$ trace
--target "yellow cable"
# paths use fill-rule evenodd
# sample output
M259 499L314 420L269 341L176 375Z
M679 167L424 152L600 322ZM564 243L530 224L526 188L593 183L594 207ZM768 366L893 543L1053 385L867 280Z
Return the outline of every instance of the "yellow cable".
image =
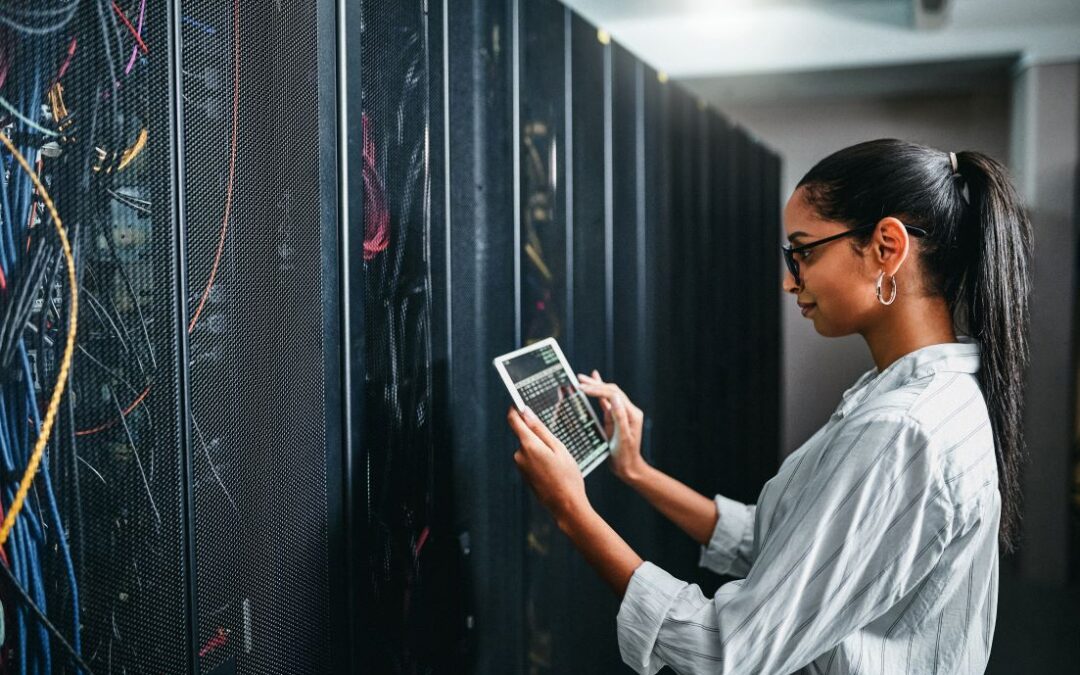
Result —
M138 154L142 151L146 144L148 139L148 129L144 127L140 130L134 143L123 151L120 156L120 161L116 169L118 171L123 169L133 161ZM92 168L96 172L101 171L105 162L109 157L109 152L99 147L95 149L99 159L100 163ZM112 171L111 166L107 173Z
M73 353L77 326L78 296L73 255L62 221L48 192L25 158L5 135L0 132L0 141L15 158L34 183L52 218L58 233L66 261L70 291L69 323L64 352L56 382L51 396L41 432L35 444L29 463L21 480L19 489L7 512L0 531L0 546L4 545L13 527L34 479L51 432L67 380Z

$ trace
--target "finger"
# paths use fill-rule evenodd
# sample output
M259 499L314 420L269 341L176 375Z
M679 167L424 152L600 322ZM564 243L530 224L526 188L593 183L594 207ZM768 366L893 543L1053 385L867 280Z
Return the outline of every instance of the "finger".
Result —
M592 377L601 382L603 382L603 380L598 370L594 369L592 372Z
M521 416L528 429L546 446L553 451L557 451L562 445L561 443L539 418L530 408L526 407Z
M508 422L511 428L520 441L523 448L529 450L541 446L546 446L546 443L536 435L526 422L522 415L514 408L511 409L507 416Z
M628 424L628 409L626 403L625 396L613 385L606 384L602 385L596 385L582 386L582 390L590 395L601 398L601 404L606 406L604 411L609 413L620 426Z
M611 400L616 395L617 391L610 384L595 382L584 382L579 385L581 390L594 397Z
M619 395L626 408L628 409L632 419L643 419L643 412L618 385L612 384L611 385Z
M602 405L605 401L612 409L619 408L624 408L628 402L625 396L617 386L605 383L603 384L582 384L580 389L589 395L601 399Z

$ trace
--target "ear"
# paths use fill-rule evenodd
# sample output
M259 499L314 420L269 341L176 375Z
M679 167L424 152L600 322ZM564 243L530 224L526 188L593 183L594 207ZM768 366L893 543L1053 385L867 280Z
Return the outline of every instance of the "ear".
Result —
M874 262L879 269L883 269L887 276L895 276L909 254L911 244L908 233L902 222L896 218L890 216L879 221L872 240L872 257Z

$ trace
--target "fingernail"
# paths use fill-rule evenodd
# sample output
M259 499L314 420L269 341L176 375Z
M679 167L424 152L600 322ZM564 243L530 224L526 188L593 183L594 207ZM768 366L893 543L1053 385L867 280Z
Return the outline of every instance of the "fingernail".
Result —
M538 419L534 412L532 411L530 407L526 406L523 409L523 416L530 421L534 421Z

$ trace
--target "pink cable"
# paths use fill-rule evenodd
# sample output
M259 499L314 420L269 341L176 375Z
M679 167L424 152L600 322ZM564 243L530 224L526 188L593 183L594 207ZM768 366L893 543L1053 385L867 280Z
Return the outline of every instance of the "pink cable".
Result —
M384 186L377 170L375 141L370 130L370 118L365 112L362 116L363 165L365 234L363 242L363 257L365 261L373 259L380 253L387 249L390 243L390 215Z
M8 46L9 42L5 31L0 28L0 37L5 38L0 44L0 88L2 88L7 76L9 69L9 61Z
M143 27L146 4L146 0L141 0L139 15L138 20L137 33L140 38ZM138 51L138 46L136 43L133 47L130 59L125 69L125 75L128 75L132 69L137 57Z

